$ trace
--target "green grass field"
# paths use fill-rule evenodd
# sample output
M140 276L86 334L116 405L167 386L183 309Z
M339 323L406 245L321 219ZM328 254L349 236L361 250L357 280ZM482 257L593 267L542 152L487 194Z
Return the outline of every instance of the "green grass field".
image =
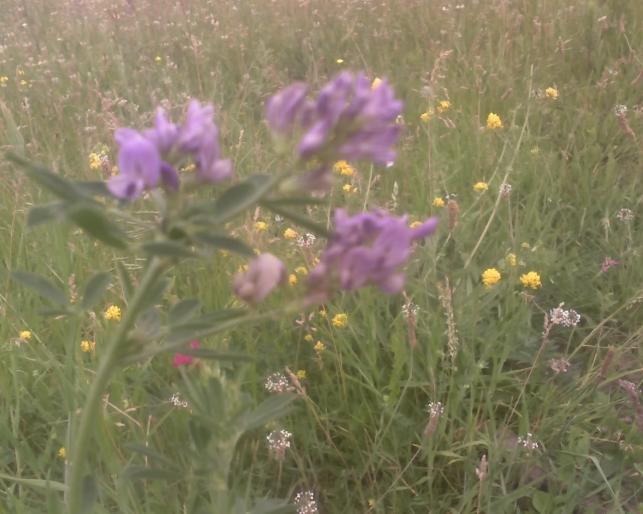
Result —
M319 513L643 513L643 265L643 3L636 0L465 0L461 3L420 0L122 0L0 1L0 150L19 152L71 179L106 180L116 160L115 127L148 127L157 105L166 105L177 119L191 97L214 103L225 155L233 159L237 176L276 171L286 164L274 151L262 112L266 99L294 80L308 81L315 92L340 69L364 70L370 78L386 77L404 103L404 130L395 164L389 168L355 162L353 176L338 174L327 205L310 208L312 218L327 224L333 207L384 207L417 221L436 214L441 222L435 235L417 248L408 266L405 295L385 296L374 288L337 296L323 308L280 317L202 340L203 348L248 353L250 363L204 360L176 370L168 353L116 372L97 416L90 464L99 488L95 513L225 513L213 499L222 487L241 497L293 499L298 491L314 491ZM128 309L116 268L126 268L138 281L144 258L98 245L73 226L61 222L28 229L27 210L52 198L3 157L0 161L0 352L0 513L64 512L62 500L72 428L95 373L106 339L119 323L103 319L110 304ZM320 237L309 250L283 235L288 228L304 235L306 229L259 209L229 228L253 247L275 253L287 263L292 282L267 303L272 307L297 298L305 289L304 271L325 246ZM194 296L210 310L236 305L229 282L246 259L220 252L208 260L183 262L170 270L171 284L157 302L166 308ZM111 271L112 284L93 315L42 317L43 300L10 278L18 270L41 273L75 299L95 271ZM227 421L244 402L254 406L271 396L263 387L267 375L288 370L300 377L299 398L286 416L254 428L232 442ZM211 454L200 454L193 441L211 429L171 397L188 399L212 386L214 378L224 385L224 399L212 400ZM282 462L270 454L265 435L281 427L293 435ZM551 323L551 310L563 303L582 317L576 327ZM223 485L202 469L219 465L217 454L233 463ZM131 211L152 220L152 204L138 200ZM488 128L488 113L498 114L502 127ZM528 272L538 273L541 284L524 284ZM167 475L140 472L161 467ZM133 240L142 236L125 224Z

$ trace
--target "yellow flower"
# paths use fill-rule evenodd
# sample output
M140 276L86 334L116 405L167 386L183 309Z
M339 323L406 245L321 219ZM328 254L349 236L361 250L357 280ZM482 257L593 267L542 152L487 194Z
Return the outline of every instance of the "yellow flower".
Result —
M339 64L343 64L344 62L345 61L341 58L337 58L339 59L336 59L336 63Z
M118 306L114 305L110 305L104 313L104 319L109 321L110 320L119 321L121 318L121 310Z
M327 311L325 307L323 307L319 309L319 315L323 318L327 318L328 314Z
M95 341L83 340L82 340L80 344L80 347L82 352L86 353L90 352L94 350L96 345Z
M334 316L331 321L332 325L339 328L345 327L347 324L348 318L347 314L343 313L339 313Z
M549 87L545 89L545 94L547 98L553 100L557 100L559 96L559 93L557 89L553 87Z
M314 350L318 353L316 354L321 354L326 348L325 344L321 341L317 341L315 345L314 346Z
M484 182L476 182L478 183L474 184L473 189L477 192L483 192L487 190L488 190L488 183Z
M445 202L443 198L441 197L435 197L432 203L433 206L439 208L443 207L445 206Z
M355 169L345 160L341 160L334 164L334 171L338 173L343 176L351 176L355 173Z
M489 129L496 129L503 128L503 126L501 118L496 114L492 112L488 114L488 115L486 123L486 127Z
M415 229L421 226L422 224L423 223L419 221L415 221L409 224L409 226L410 229Z
M538 146L535 146L531 148L530 152L532 155L536 155L539 154L540 150Z
M291 286L295 286L297 284L298 280L297 276L294 274L290 274L288 278L288 281Z
M32 339L32 332L28 330L24 330L19 332L19 339L26 342Z
M426 122L430 121L431 118L433 114L433 110L432 109L428 109L430 110L426 111L420 115L420 120L426 123Z
M443 100L438 103L437 109L438 113L442 113L445 112L450 109L451 105L450 101L448 100Z
M517 258L515 254L514 253L510 253L506 256L505 260L508 265L512 267L515 267L517 264Z
M313 336L311 334L307 334L304 336L304 340L307 342L312 342L313 340Z
M501 275L499 271L495 268L489 268L484 271L481 276L483 284L488 288L489 288L497 284L501 279Z
M540 276L537 272L533 271L529 271L529 272L520 276L520 281L523 286L528 288L535 289L539 289L542 285Z
M65 459L66 457L66 451L65 447L60 447L57 453L57 456L62 459Z
M295 375L300 380L305 380L306 378L306 371L302 369L301 369L297 371Z
M345 184L342 188L343 191L348 194L353 194L357 192L358 190L358 188L349 184Z
M30 86L30 83L27 81L23 79L19 81L19 84L20 86L25 87Z
M160 63L162 60L162 58L161 57L157 55L154 60L155 60L156 63Z
M307 268L303 266L298 266L300 267L296 267L294 271L295 271L296 274L305 276L309 273L308 272Z
M297 232L291 228L287 228L284 232L283 234L284 238L291 240L295 239L299 236L298 232Z
M89 166L91 170L97 170L101 168L102 166L102 156L97 153L93 152L89 154Z
M376 77L373 81L371 85L371 89L373 90L380 86L382 82L382 80L378 77Z
M258 231L263 231L267 230L268 226L268 225L266 222L262 221L257 221L256 223L255 221L254 228Z
M9 79L7 76L0 76L0 87L6 87L6 85Z

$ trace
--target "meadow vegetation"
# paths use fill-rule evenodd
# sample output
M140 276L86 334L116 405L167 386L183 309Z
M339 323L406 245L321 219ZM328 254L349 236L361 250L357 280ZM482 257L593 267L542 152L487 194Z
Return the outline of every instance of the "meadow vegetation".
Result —
M409 223L439 217L436 234L415 246L403 294L385 295L373 287L340 294L301 313L278 316L200 340L203 349L249 356L250 361L198 359L174 362L170 352L122 368L113 377L95 420L96 433L90 454L98 496L95 512L151 513L218 512L213 498L221 487L241 497L293 499L309 490L316 499L298 513L637 513L643 506L642 300L643 3L635 0L474 0L431 2L424 0L132 0L117 2L98 0L1 1L0 10L0 146L75 180L108 180L117 161L116 127L149 127L160 104L177 120L192 97L215 105L223 154L232 160L237 177L280 171L293 163L276 151L263 115L267 98L294 81L306 81L314 93L342 69L363 70L370 80L387 79L404 105L397 159L388 167L357 161L334 166L334 184L324 201L301 210L330 229L335 206L356 212L377 206L409 217ZM28 180L22 170L3 157L0 163L0 351L0 513L61 512L71 433L107 340L128 308L124 269L136 284L145 259L98 244L67 222L27 228L27 210L51 200L51 195ZM228 229L255 249L277 254L288 267L288 283L255 308L263 311L302 298L310 269L324 248L324 238L308 236L309 229L260 207L234 220ZM206 311L241 306L232 293L233 276L249 259L221 250L205 260L184 260L171 269L169 285L155 302L167 310L185 298L198 297ZM111 284L102 300L83 316L42 315L43 300L11 278L15 270L48 276L74 303L97 270L110 272ZM239 438L227 422L238 409L277 397L267 389L288 388L297 398L279 419L254 424ZM149 198L132 203L131 213L152 223L156 214ZM216 455L231 463L222 486L202 470L217 467ZM208 398L213 426L194 415L196 398ZM134 242L145 234L123 218L121 227ZM212 436L218 442L201 456L196 441ZM213 376L228 397L213 398ZM215 197L219 189L203 188L199 198Z

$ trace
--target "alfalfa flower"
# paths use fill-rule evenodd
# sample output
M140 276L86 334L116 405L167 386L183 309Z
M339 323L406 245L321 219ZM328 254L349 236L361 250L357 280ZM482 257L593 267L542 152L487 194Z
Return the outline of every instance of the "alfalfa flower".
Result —
M534 290L538 289L542 286L540 274L534 271L529 271L529 272L520 276L520 281L523 286L527 288L534 289Z
M95 341L87 340L82 340L80 343L80 348L83 353L88 353L94 351L96 346L96 342Z
M445 200L441 197L435 197L432 202L432 206L437 208L441 208L445 206L446 205Z
M476 183L473 186L474 191L479 192L477 193L483 192L488 190L489 186L487 182L481 181Z
M503 124L501 119L500 116L492 112L490 112L487 117L486 124L487 129L493 130L495 129L499 129L503 128Z
M499 271L495 268L488 268L482 273L481 278L482 282L485 287L489 288L497 284L501 279L501 275Z
M19 339L22 343L27 342L31 340L32 338L32 332L28 330L23 330L19 332L18 340Z
M557 100L559 97L559 90L554 87L547 87L545 90L545 97L551 100Z
M342 328L346 326L348 322L348 315L345 313L338 313L332 318L331 322L334 327Z
M236 295L247 302L252 304L260 302L267 297L273 289L286 280L287 274L284 264L276 257L269 253L264 253L252 260L249 265L247 271L241 272L236 275L233 282L233 288Z
M120 321L121 319L121 308L115 305L110 305L106 310L103 315L104 319L108 321Z
M355 74L346 71L338 74L321 89L316 99L306 100L307 86L301 83L294 84L273 96L266 104L266 119L271 130L279 136L290 136L296 131L302 135L298 143L298 153L303 161L320 160L322 164L301 185L308 182L315 187L329 185L328 174L332 166L328 159L369 160L382 165L395 160L395 152L392 147L399 137L401 129L395 122L402 109L402 102L396 99L390 85L383 79L375 89L363 73Z
M412 252L413 242L421 240L434 232L437 225L437 218L431 218L423 222L417 228L408 228L407 216L397 217L381 210L366 212L351 216L344 209L336 209L335 214L335 228L317 266L309 273L309 283L312 289L318 292L328 292L336 285L345 290L354 290L372 284L377 285L382 291L392 294L401 291L406 277L400 269L408 260Z
M116 139L120 146L118 160L119 175L110 178L107 183L108 190L117 198L131 200L140 196L144 190L156 187L159 182L161 174L161 157L154 144L137 132L130 129L119 129L116 134Z

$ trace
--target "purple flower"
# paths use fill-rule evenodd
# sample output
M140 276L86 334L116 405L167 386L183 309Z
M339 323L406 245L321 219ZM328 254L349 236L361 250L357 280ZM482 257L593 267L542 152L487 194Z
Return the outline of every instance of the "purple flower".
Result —
M424 238L435 231L437 219L432 217L419 226L410 229L406 217L397 217L380 210L350 216L342 209L336 209L335 214L335 229L317 267L310 272L310 284L313 289L329 289L336 280L342 289L353 290L375 283L385 293L396 293L403 289L405 278L400 269L410 257L413 242Z
M145 189L156 187L160 179L162 162L156 146L150 141L134 130L125 128L116 131L115 138L119 145L118 166L121 173L117 176L113 177L108 181L107 186L111 193L118 198L131 200L140 196Z
M317 158L322 162L333 162L339 159L354 160L367 159L379 164L386 164L394 160L396 154L392 147L400 135L401 127L394 122L402 110L402 102L396 99L392 88L383 80L375 89L363 73L355 75L350 72L342 72L322 88L316 100L312 101L304 99L307 89L304 84L296 83L279 92L267 102L266 115L269 127L277 134L288 134L297 129L303 134L298 144L298 151L303 159Z
M296 82L281 91L269 99L266 105L266 119L271 130L278 134L288 134L293 128L296 120L304 104L306 95L309 87L304 83Z
M262 301L276 286L285 281L287 275L285 266L278 258L268 252L260 255L250 262L247 271L238 273L235 277L233 283L233 287L235 294L248 303L257 303Z
M146 129L143 133L143 135L154 143L159 151L163 155L167 154L172 150L176 143L179 135L179 127L167 119L164 109L158 107L155 122L155 127L152 129Z

